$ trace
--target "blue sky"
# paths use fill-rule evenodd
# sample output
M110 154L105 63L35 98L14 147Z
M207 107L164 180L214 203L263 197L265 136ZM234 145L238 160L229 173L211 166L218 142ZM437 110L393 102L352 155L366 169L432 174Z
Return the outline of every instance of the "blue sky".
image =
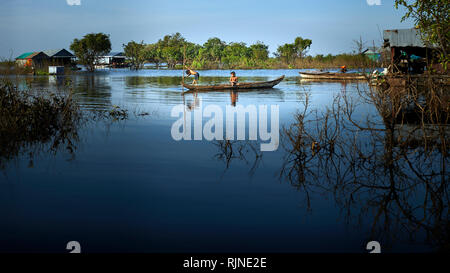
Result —
M350 52L354 49L354 39L361 37L371 45L373 40L377 44L381 43L380 31L384 29L409 28L413 26L412 21L400 22L405 10L395 10L392 0L347 0L343 1L331 0L279 0L273 1L251 0L197 0L193 1L163 0L158 1L148 0L31 0L0 0L0 58L16 57L24 52L58 48L69 48L73 38L80 38L87 33L100 32L110 34L113 50L118 51L122 50L122 44L132 40L152 43L167 34L179 32L190 41L202 44L210 37L218 37L227 42L242 41L251 44L259 40L267 44L271 52L276 51L277 46L286 43L291 43L297 35L313 41L309 55Z

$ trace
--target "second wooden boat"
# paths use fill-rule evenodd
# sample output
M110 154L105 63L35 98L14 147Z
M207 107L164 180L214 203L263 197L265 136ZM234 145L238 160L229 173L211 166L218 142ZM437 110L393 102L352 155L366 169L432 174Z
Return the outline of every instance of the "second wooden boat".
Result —
M256 82L246 82L238 83L238 85L232 86L230 84L212 85L190 85L183 82L182 83L183 86L188 89L191 90L201 91L206 90L228 90L251 89L255 89L272 88L283 80L285 76L284 75L272 81Z
M300 75L302 79L315 80L365 80L366 76L362 73L340 73L322 72L316 73L318 72L299 72Z

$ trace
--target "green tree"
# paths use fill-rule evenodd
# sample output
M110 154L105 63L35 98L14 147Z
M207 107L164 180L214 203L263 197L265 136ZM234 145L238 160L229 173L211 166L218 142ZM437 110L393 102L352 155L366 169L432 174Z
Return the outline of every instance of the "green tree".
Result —
M251 58L252 53L251 49L247 47L245 43L241 42L240 43L236 42L232 42L226 46L224 50L224 54L222 58L222 62L230 66L234 66L247 61Z
M303 58L306 54L312 43L312 40L308 39L304 39L301 37L296 37L295 42L294 40L294 45L296 53L296 57Z
M153 44L147 44L144 49L144 52L143 52L145 60L152 63L155 63L158 68L159 66L159 65L163 60L161 52L161 48L159 47L157 43Z
M198 56L200 51L202 48L202 46L190 42L186 42L185 44L186 50L186 62L192 62ZM184 47L183 49L183 55L184 53Z
M256 43L251 45L250 48L250 49L252 52L252 58L256 60L264 61L268 59L269 52L268 48L270 48L262 42L258 41Z
M75 53L75 55L78 59L80 64L85 65L89 71L95 71L95 64L99 62L100 57L105 55L111 51L111 43L108 35L101 33L91 33L86 35L81 39L74 39L69 48Z
M279 46L275 55L281 59L288 64L290 64L295 61L296 58L303 58L306 54L312 43L312 40L308 39L304 39L301 37L296 37L293 44L285 44L281 46Z
M295 60L296 56L296 49L294 44L285 44L283 45L278 47L275 56L279 58L288 64L292 63Z
M224 55L224 51L226 47L226 43L218 38L214 37L207 40L208 41L203 44L203 49L201 52L202 58L217 63L221 61L221 59Z
M179 48L171 46L167 47L164 47L162 50L162 56L168 66L168 68L175 68L176 64L182 62L183 55L180 49L180 48Z
M185 37L184 39L179 32L174 34L165 36L161 39L157 43L161 50L161 55L162 59L166 62L169 68L174 68L178 63L182 63L183 59L183 54L184 46L186 43Z
M125 56L129 57L131 61L132 67L133 68L137 70L143 67L143 65L145 62L147 58L146 54L147 52L145 50L146 46L142 40L140 44L134 41L130 41L129 43L123 45Z
M407 11L405 15L403 16L402 21L411 18L414 20L422 35L425 42L431 45L436 45L441 56L440 60L444 65L445 69L447 69L447 65L449 61L450 31L450 23L449 19L450 1L446 0L426 0L428 1L418 0L411 1L405 0L395 0L395 6L398 10L399 5L405 7Z

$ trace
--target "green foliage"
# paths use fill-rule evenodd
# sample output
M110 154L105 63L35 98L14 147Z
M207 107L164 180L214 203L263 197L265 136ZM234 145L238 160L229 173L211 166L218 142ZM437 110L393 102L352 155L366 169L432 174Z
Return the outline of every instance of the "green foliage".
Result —
M184 36L183 38L179 32L174 34L165 36L157 42L157 44L161 51L161 55L162 59L166 62L169 68L174 68L177 63L182 63L183 59L184 50L184 46L186 43Z
M242 61L243 63L248 62L248 59L251 58L252 51L247 47L245 43L241 43L233 42L228 45L225 48L223 52L222 62L230 67L235 67L239 66L239 65Z
M71 96L63 96L41 92L35 94L27 90L22 90L18 88L10 82L3 79L0 83L0 141L1 145L0 154L0 169L4 169L8 162L27 151L30 156L30 166L32 166L32 159L33 153L37 152L37 147L29 148L36 144L46 144L51 151L55 152L62 146L67 149L71 154L76 147L74 144L78 137L78 128L82 117L78 106Z
M137 43L133 41L124 46L125 55L129 57L136 68L140 67L146 61L154 63L158 66L161 63L166 62L169 68L173 69L182 64L184 59L189 66L195 69L223 67L234 68L259 67L268 67L265 63L269 58L269 53L268 46L259 41L249 47L244 43L230 43L228 44L216 37L208 39L202 46L194 43L188 42L179 32L171 35L167 35L154 44Z
M35 75L41 76L45 75L49 75L49 72L48 71L40 70L36 70L35 73Z
M128 112L126 109L122 109L118 106L117 105L113 105L111 110L110 110L106 112L112 119L112 121L123 120L127 119L128 117Z
M346 65L350 68L355 68L371 62L363 55L359 55L343 54L335 56L330 54L326 55L318 55L315 57L307 56L306 54L312 43L311 39L296 38L293 43L280 46L277 51L274 58L269 58L269 47L260 41L248 46L242 42L235 42L227 43L216 37L210 38L202 45L189 42L178 33L165 36L156 43L152 44L137 44L133 41L127 44L138 47L142 52L143 60L154 63L158 66L161 63L167 63L169 69L173 69L182 68L184 53L185 55L185 62L191 69L234 69L263 68L269 69L278 68L327 68L338 67L342 65ZM126 56L132 56L126 52Z
M132 41L125 45L123 45L124 49L125 56L126 56L131 60L132 68L136 69L136 70L140 69L148 58L147 54L150 52L146 50L146 46L142 40L141 43L137 43L134 41Z
M75 54L75 55L79 60L79 62L87 67L89 71L95 71L95 64L99 62L100 57L105 55L111 51L111 43L108 35L101 33L91 33L86 35L81 39L74 39L70 47L70 48Z
M144 52L143 52L145 60L149 62L155 63L158 67L163 60L161 50L161 49L156 43L154 44L149 44L145 45Z
M190 42L186 42L185 44L186 48L186 61L193 60L198 56L200 51L202 48L202 46Z
M268 49L269 47L262 42L261 41L257 41L256 43L250 46L250 50L252 51L252 58L256 60L261 60L263 61L268 59L269 55L269 51Z
M288 64L292 63L295 59L296 58L296 54L295 45L293 44L285 44L283 45L278 47L277 52L274 54L282 60L287 64Z
M216 37L208 39L208 41L204 43L202 50L200 52L200 59L203 59L207 61L216 62L220 62L220 61L224 55L224 51L226 46L225 42Z
M206 61L204 60L194 60L191 64L191 68L194 69L201 69L206 67Z
M290 44L288 43L278 47L277 51L275 55L280 58L286 63L289 65L293 62L298 58L303 58L306 54L307 51L310 47L312 43L312 40L308 39L304 39L301 37L296 37L294 41L294 43Z
M198 49L198 55L192 60L192 67L210 68L215 67L239 68L256 67L262 66L263 61L267 60L269 55L268 46L259 41L249 47L244 43L233 42L228 44L218 38L210 38L203 46Z
M449 61L450 33L450 22L449 17L450 1L446 0L429 0L425 1L417 0L412 1L404 0L395 0L395 7L397 8L400 6L406 7L407 13L403 16L402 21L409 18L413 19L423 36L425 42L432 45L437 45L440 55L440 61L446 68Z
M296 53L296 54L299 58L303 58L306 53L310 47L312 43L312 40L308 39L304 39L300 37L297 37L294 42L294 46Z

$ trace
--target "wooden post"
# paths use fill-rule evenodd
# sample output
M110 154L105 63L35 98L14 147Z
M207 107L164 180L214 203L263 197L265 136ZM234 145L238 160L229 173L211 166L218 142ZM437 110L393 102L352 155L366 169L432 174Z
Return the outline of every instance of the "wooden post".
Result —
M393 47L391 47L391 69L392 69L391 73L392 73L396 72L394 70L394 64L395 48Z
M186 45L184 45L183 61L183 83L184 81L184 74L185 68L186 54Z
M186 51L186 45L184 44L183 60L182 76L182 81L184 84L184 79L185 67ZM184 86L182 86L182 90L184 93Z

